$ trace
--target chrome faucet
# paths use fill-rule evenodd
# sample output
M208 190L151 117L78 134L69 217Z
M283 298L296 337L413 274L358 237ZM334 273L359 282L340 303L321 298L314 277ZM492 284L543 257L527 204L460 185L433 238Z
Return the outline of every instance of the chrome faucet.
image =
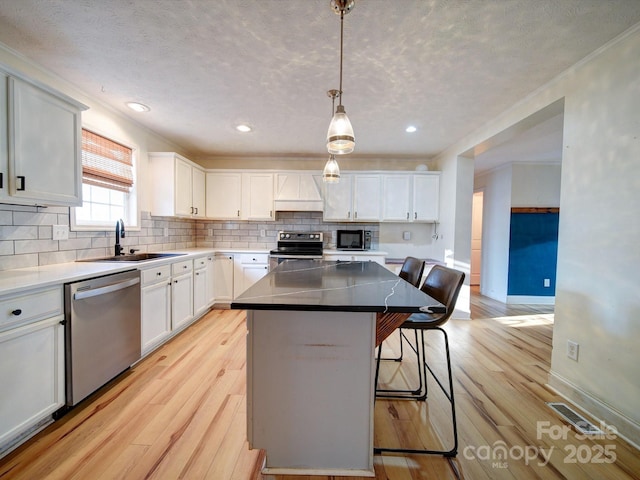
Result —
M115 256L123 255L123 248L120 244L120 239L125 237L125 228L124 223L122 219L116 221L115 234Z

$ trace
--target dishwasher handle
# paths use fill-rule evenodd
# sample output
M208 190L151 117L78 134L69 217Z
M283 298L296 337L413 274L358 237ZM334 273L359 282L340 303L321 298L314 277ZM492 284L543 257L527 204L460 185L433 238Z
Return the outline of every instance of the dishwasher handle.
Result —
M136 284L140 282L140 278L134 278L129 280L93 289L81 291L74 293L74 300L79 300L97 296L106 294L127 288Z

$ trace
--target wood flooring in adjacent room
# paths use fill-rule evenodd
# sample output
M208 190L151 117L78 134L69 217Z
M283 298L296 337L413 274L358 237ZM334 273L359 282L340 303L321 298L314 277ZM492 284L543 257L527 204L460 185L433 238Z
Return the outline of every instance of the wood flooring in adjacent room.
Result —
M248 449L246 440L245 371L245 312L215 309L193 325L9 455L0 460L0 479L92 479L154 479L169 480L180 479L335 480L355 477L267 477L259 474L263 453ZM563 400L546 386L550 366L553 307L508 306L474 294L472 298L472 321L451 321L445 326L450 337L455 384L460 445L457 457L384 455L375 457L376 480L448 479L637 479L640 471L640 453L620 439L579 439L573 429L562 435L554 435L565 423L544 402ZM431 383L428 402L376 401L376 445L437 446L451 441L446 404ZM383 362L381 381L397 386L412 379L413 369L401 372L396 362ZM437 336L429 337L428 352L431 366L442 373L443 358ZM385 346L385 357L398 349L397 334ZM501 448L508 453L503 460L495 459ZM411 367L408 355L402 367Z

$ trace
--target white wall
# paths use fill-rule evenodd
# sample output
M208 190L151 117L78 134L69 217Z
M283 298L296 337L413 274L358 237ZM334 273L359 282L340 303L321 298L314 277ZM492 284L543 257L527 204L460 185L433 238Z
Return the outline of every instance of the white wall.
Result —
M444 172L453 169L460 155L560 99L565 100L563 154L561 182L559 251L551 384L565 395L600 418L609 422L628 438L640 445L640 412L637 407L640 396L640 351L637 347L640 336L640 279L637 270L640 265L640 224L637 220L640 207L640 72L638 57L640 50L640 23L616 40L604 47L475 132L453 145L435 159L436 167ZM441 203L455 202L454 180L444 177ZM567 338L580 342L580 357L577 363L565 357ZM455 252L453 239L445 237L444 242L456 257L467 252ZM455 230L456 235L467 235L461 223Z
M482 266L480 288L482 294L505 303L507 299L509 247L510 218L512 183L512 165L506 166L489 172L476 179L475 189L483 188L484 192L483 221L483 231Z
M561 181L561 165L545 164L524 164L513 163L513 171L511 201L511 207L559 207L560 203Z

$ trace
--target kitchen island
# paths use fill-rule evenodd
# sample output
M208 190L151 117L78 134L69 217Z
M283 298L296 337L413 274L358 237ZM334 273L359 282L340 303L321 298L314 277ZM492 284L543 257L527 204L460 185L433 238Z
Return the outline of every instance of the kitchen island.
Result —
M442 305L375 262L332 262L316 260L297 260L282 263L231 303L231 308L247 310L247 431L250 448L266 449L264 474L336 475L373 476L373 426L376 320L377 313L398 312L413 313L425 306Z

